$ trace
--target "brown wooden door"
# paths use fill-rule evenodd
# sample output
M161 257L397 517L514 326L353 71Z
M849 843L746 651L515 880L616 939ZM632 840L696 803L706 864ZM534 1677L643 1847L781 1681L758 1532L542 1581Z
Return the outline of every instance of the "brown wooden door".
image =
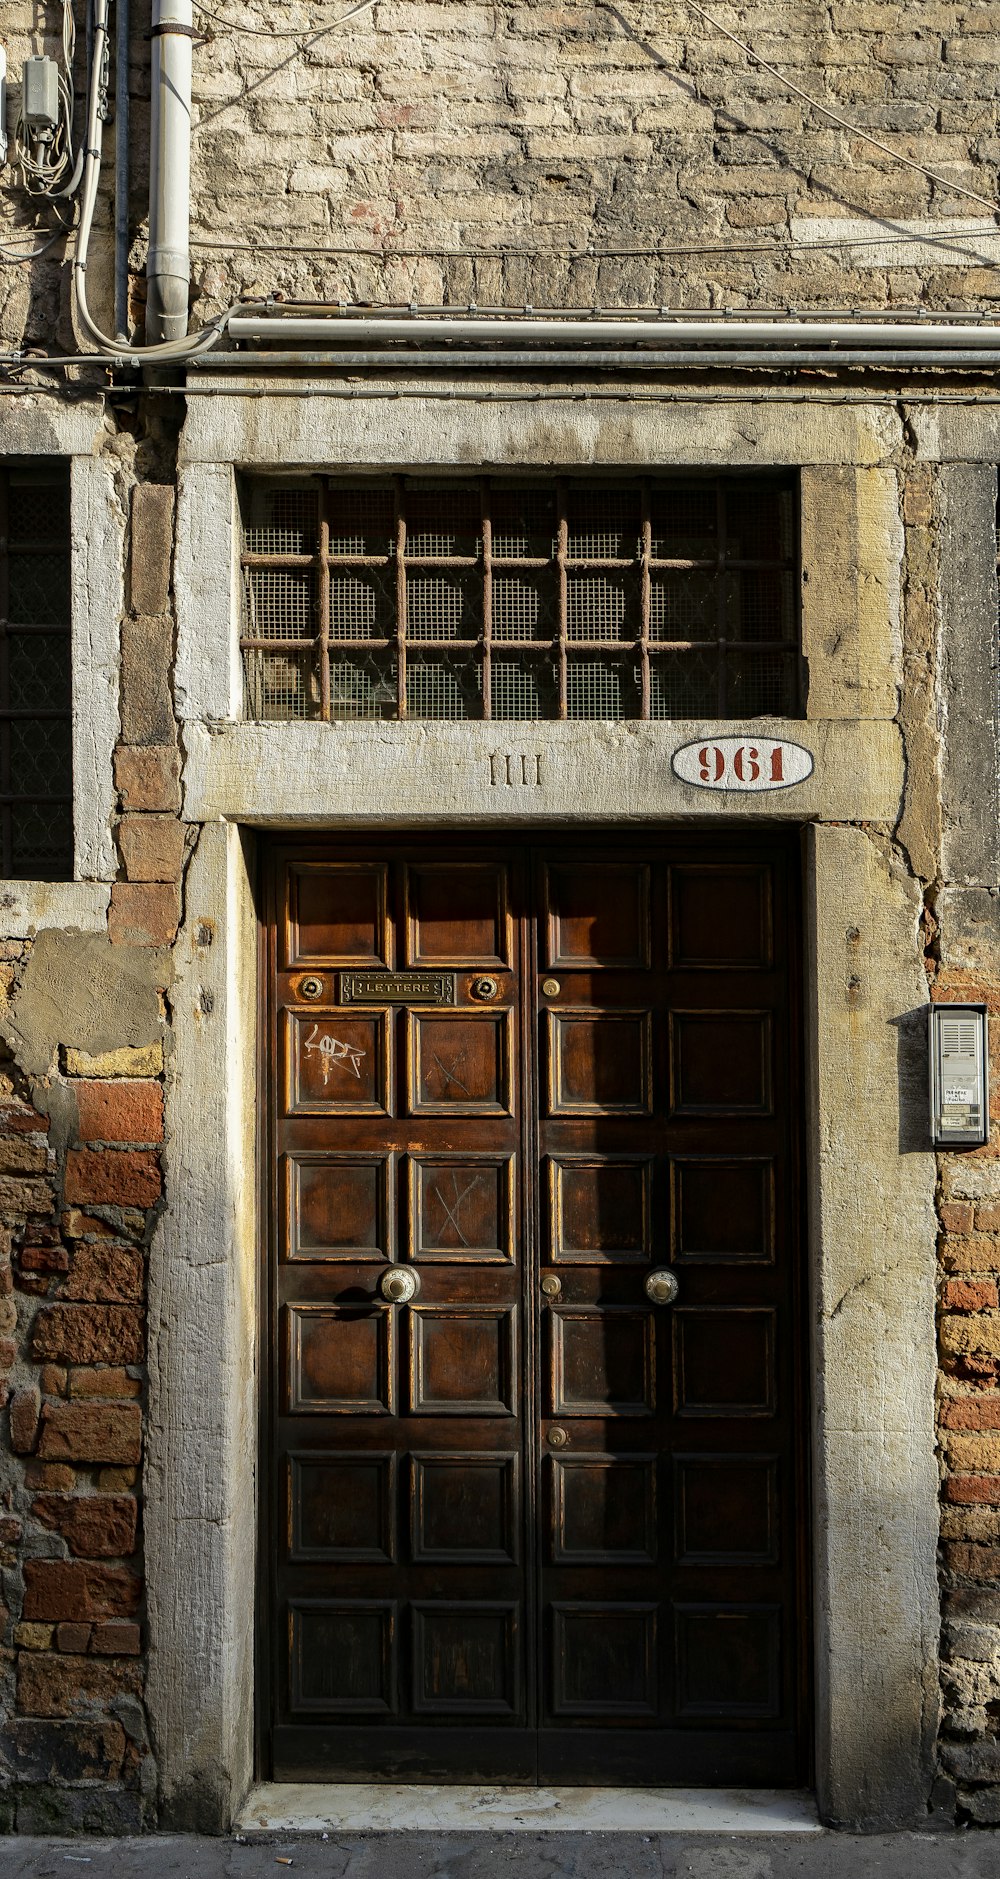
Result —
M803 1430L795 1148L798 1097L793 851L782 840L611 842L494 847L462 841L376 850L302 844L272 851L269 1056L273 1248L269 1261L273 1397L267 1462L273 1497L261 1578L267 1632L264 1770L278 1778L782 1784L804 1775L801 1500ZM392 1303L387 1292L417 1275L416 1296Z

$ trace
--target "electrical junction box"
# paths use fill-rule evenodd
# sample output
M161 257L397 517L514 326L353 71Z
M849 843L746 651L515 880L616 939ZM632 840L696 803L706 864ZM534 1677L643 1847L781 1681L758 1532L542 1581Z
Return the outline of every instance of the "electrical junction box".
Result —
M33 56L24 61L22 69L22 117L27 128L36 137L45 138L55 132L59 122L58 68L55 61L43 56Z
M989 1139L988 1032L987 1006L980 1003L944 1003L930 1006L929 1020L931 1119L932 1140L936 1147L982 1147Z

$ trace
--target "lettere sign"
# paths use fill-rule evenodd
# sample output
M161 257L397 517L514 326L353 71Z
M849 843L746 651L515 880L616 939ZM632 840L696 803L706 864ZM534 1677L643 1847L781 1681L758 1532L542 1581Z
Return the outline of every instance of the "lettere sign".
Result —
M794 743L762 737L724 736L711 740L698 740L680 747L672 756L672 769L679 779L696 787L736 792L757 792L788 788L804 781L813 773L814 761L810 751Z

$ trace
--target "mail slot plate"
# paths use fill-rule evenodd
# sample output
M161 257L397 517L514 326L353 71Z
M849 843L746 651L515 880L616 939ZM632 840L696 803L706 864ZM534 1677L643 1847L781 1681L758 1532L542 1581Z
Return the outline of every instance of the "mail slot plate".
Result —
M341 972L340 977L340 1004L379 1003L420 1004L434 1006L454 1006L456 1002L456 975L451 972L411 971L404 972L375 971L371 972Z

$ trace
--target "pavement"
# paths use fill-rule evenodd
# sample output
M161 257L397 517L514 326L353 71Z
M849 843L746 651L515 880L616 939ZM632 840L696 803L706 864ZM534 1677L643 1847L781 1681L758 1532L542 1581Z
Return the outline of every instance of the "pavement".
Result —
M270 1836L250 1839L159 1835L138 1839L0 1838L1 1879L1000 1879L1000 1829L860 1836L814 1830L767 1833L524 1832L520 1831L342 1833Z

